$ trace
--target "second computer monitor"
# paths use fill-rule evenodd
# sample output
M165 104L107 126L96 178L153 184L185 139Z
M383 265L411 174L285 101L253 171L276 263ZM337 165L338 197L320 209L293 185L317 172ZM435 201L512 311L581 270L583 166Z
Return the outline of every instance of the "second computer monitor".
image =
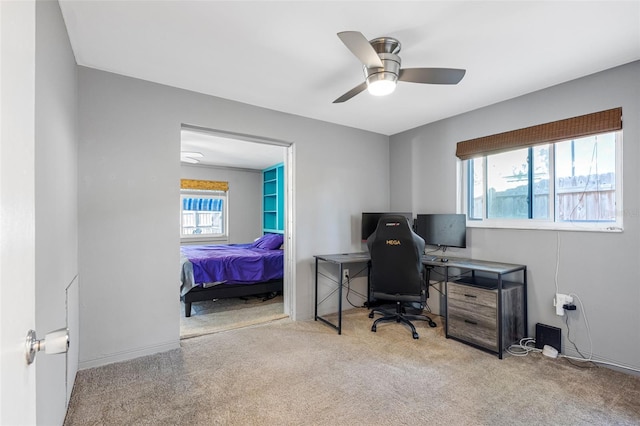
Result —
M442 247L453 247L466 248L466 214L418 214L416 220L416 233L424 239L426 245Z

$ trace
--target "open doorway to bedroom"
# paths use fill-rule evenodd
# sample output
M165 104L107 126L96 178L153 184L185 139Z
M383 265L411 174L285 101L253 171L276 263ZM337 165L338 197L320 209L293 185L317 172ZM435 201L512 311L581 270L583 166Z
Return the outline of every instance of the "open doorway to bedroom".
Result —
M285 250L291 244L290 207L290 185L293 147L291 143L264 138L184 125L181 132L180 246L181 282L180 337L186 338L286 319L291 311L289 281L292 250Z

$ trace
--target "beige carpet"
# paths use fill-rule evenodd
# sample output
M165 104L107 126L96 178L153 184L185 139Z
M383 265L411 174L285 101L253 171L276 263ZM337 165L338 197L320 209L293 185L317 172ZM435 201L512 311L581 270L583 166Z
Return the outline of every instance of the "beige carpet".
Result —
M578 368L563 360L554 360L535 353L525 357L508 356L503 360L443 336L443 327L430 328L423 322L417 323L420 339L415 341L402 325L393 323L379 326L376 334L369 330L371 322L364 309L353 309L344 316L342 336L320 322L281 321L183 340L181 349L78 372L65 424L70 425L448 425L640 425L640 378L605 368Z
M192 303L192 317L184 317L184 303L181 311L180 326L180 335L182 339L195 337L207 334L251 326L285 318L283 302L283 297L280 295L265 301L263 297L256 297L219 299L210 301L196 302Z

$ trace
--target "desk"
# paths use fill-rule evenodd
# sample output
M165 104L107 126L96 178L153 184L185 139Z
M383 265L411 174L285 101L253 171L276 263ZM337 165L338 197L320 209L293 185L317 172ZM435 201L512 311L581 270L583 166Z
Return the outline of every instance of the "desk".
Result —
M336 329L339 334L341 334L342 318L342 292L343 284L342 282L344 266L348 264L369 262L370 257L368 252L360 252L358 253L330 254L326 255L315 255L315 307L314 320L319 320ZM318 315L318 271L319 261L329 262L339 266L339 272L338 276L339 281L338 288L338 323L337 325Z
M355 253L330 254L326 255L315 255L315 306L314 319L321 321L337 330L341 335L342 317L342 281L344 266L348 264L361 263L369 263L370 257L369 252L359 252ZM322 261L338 265L339 271L338 277L339 283L337 290L338 294L338 323L337 325L318 315L318 307L319 303L318 296L318 268L320 260ZM431 260L433 256L423 256L422 262L425 263ZM367 287L367 301L369 297L369 284Z
M433 268L440 268L444 269L445 295L445 334L447 338L452 338L493 353L502 359L505 344L510 344L524 337L528 329L527 320L527 282L526 265L512 264L461 258L449 258L448 263L437 260L422 260L428 269L427 280ZM519 282L506 281L505 276L510 274L522 274ZM456 269L461 271L451 283L450 269ZM472 276L462 276L469 271ZM475 274L482 271L481 277ZM450 284L453 290L450 295Z
M440 314L445 317L445 334L447 338L452 338L493 353L502 359L505 343L512 343L505 340L505 333L508 335L504 322L505 318L503 305L504 291L516 286L521 286L521 299L519 317L509 325L516 323L520 339L525 336L528 329L527 320L527 282L526 265L504 263L463 258L449 258L448 262L443 262L432 256L424 255L421 260L427 269L427 282L430 286L430 271L435 268L443 269L445 288L445 312ZM453 324L459 318L451 318L449 314L449 291L448 286L451 275L451 269L471 272L471 277L460 278L451 285L466 286L479 292L482 297L482 292L490 292L495 293L496 306L495 311L495 348L485 344L480 340L468 335L459 334L457 330L450 330L450 323ZM322 321L335 329L341 335L342 317L342 278L345 265L356 263L369 263L370 257L368 252L321 255L315 255L315 310L314 319ZM320 261L327 262L337 265L339 269L338 302L338 323L334 324L326 319L318 315L318 267ZM521 281L515 284L504 280L506 275L521 273ZM477 271L487 275L495 276L494 280L480 276L476 276ZM472 324L472 320L461 320ZM456 316L461 312L454 309ZM456 306L453 299L452 306ZM494 284L488 287L487 283ZM471 294L472 299L476 294ZM455 274L459 276L464 274Z

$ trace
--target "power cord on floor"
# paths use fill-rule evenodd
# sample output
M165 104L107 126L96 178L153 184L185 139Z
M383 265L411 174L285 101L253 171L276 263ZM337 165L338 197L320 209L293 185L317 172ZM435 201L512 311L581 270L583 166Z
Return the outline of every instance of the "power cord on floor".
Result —
M619 364L606 361L591 359L587 359L569 356L567 355L559 355L559 358L566 358L570 363L570 360L582 362L588 362L593 363L598 368L599 364L611 366L635 372L640 373L640 369L636 369L631 367ZM574 362L570 364L575 365Z
M574 347L576 351L583 358L564 355L559 355L559 357L567 359L573 365L577 365L570 361L585 362L589 362L597 365L600 364L616 367L636 372L640 372L640 369L636 369L631 367L611 362L593 359L593 344L591 336L591 332L588 320L584 306L580 298L576 294L572 293L569 295L576 298L580 304L580 309L581 309L588 335L590 344L590 352L588 357L585 357L578 349L576 344L571 338L568 315L566 315L565 322L567 329L567 339Z
M640 370L627 366L606 361L598 360L591 358L582 358L561 354L547 355L543 349L539 349L535 347L535 338L527 337L520 340L519 343L510 345L505 351L514 356L527 356L530 352L541 353L546 356L552 358L566 359L570 364L580 368L598 368L599 364L606 365L640 373ZM587 367L576 364L572 361L592 363L592 367ZM554 353L552 350L550 353Z
M535 339L528 337L520 339L519 344L513 344L509 346L506 350L509 354L516 356L527 356L531 352L542 352L542 350L535 347Z

